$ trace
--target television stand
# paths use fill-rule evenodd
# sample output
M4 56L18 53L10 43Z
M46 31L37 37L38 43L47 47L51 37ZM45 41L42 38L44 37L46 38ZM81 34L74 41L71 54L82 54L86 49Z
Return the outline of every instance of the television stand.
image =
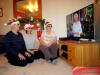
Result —
M100 66L100 43L98 42L86 42L82 41L84 42L78 41L67 40L65 41L59 40L59 55L61 58L62 59L66 61L68 63L74 67L76 66L89 67L96 67Z

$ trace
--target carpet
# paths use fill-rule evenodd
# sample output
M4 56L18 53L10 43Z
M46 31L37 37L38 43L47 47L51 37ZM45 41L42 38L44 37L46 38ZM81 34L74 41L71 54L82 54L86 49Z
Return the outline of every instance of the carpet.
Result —
M63 59L58 58L57 61L58 61L56 65L49 63L46 61L42 59L36 60L32 63L31 63L24 67L20 67L11 65L7 62L7 59L3 56L5 55L1 55L0 58L0 75L72 75L72 67L62 60Z

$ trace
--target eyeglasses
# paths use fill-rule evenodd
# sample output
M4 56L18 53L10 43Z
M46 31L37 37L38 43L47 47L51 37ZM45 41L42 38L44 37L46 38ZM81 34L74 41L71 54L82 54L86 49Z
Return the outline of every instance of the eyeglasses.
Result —
M13 24L16 25L20 26L20 24L18 22L17 24Z
M29 28L25 28L28 29L33 29L31 27L27 27Z
M19 22L17 25L20 26Z
M49 27L53 27L51 26L46 26Z

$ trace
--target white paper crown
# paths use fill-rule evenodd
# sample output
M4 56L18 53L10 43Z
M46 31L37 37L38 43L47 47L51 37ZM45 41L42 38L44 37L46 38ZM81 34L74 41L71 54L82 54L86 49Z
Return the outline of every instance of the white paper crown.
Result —
M25 24L24 28L25 30L29 27L33 28L35 26L30 24Z
M51 24L50 22L46 22L45 25L46 27Z

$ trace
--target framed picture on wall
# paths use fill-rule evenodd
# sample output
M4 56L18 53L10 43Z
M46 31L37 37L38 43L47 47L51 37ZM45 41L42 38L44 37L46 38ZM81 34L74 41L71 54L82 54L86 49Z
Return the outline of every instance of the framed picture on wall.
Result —
M3 17L3 10L4 9L0 8L0 17Z

